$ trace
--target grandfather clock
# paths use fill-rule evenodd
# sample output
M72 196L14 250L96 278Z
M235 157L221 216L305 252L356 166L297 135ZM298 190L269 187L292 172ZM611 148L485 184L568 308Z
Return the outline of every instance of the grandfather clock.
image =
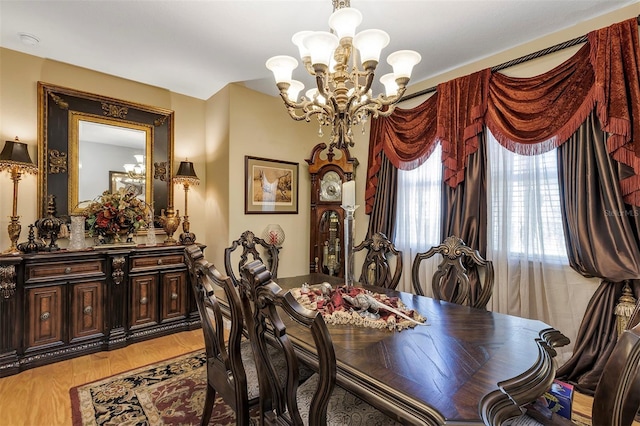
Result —
M350 155L348 148L326 150L328 145L321 143L313 148L310 158L305 161L309 164L309 171L311 179L310 248L310 272L321 272L331 275L340 277L344 275L344 246L343 242L344 228L344 211L341 206L342 202L342 183L355 179L355 169L358 164L358 160Z

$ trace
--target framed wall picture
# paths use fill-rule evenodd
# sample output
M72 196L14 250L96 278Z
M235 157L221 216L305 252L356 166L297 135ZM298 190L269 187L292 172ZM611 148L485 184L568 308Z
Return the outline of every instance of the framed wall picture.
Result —
M249 156L245 156L245 214L298 214L298 163Z

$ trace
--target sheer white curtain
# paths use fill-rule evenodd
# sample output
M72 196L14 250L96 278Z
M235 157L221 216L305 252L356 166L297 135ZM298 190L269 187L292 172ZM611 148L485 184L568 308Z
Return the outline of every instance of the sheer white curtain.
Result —
M397 224L394 245L403 252L404 270L397 290L414 293L411 281L411 273L412 263L417 253L427 251L430 247L440 244L442 171L441 148L439 144L426 162L416 169L409 171L398 170ZM422 262L420 273L423 289L426 295L431 295L431 277L435 271L439 262L439 255Z
M559 330L572 340L572 344L559 350L558 362L562 363L570 356L580 323L589 300L598 285L598 279L586 279L569 267L565 248L560 209L556 154L554 150L541 155L523 156L512 153L502 146L488 133L488 190L489 228L487 257L494 262L495 280L492 298L487 306L488 310L540 320Z

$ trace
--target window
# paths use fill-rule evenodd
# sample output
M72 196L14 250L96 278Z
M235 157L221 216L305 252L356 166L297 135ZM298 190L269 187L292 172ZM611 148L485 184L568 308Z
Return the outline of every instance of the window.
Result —
M494 251L508 253L510 257L544 258L555 263L568 264L561 216L556 154L555 149L540 155L526 156L513 153L502 147L488 132L489 208L490 244ZM441 162L441 149L439 144L427 161L418 168L410 171L398 170L398 201L396 239L395 243L399 248L423 250L440 243L442 167Z
M520 257L540 259L568 264L565 245L560 205L560 197L557 170L556 149L538 155L526 156L513 153L502 147L492 135L488 132L489 204L490 245L496 252L507 252L510 257Z
M432 246L440 243L442 169L441 156L441 148L439 143L427 161L417 168L410 171L398 170L398 179L397 222L395 245L402 250L410 249L424 251Z

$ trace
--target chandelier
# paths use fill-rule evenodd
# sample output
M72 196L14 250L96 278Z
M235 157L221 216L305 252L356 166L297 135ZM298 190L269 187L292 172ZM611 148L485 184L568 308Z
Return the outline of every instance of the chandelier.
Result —
M400 50L389 55L387 61L393 68L393 73L383 75L380 79L385 88L385 94L380 94L374 98L371 89L382 49L388 45L390 38L383 30L371 29L355 33L356 27L362 22L362 15L357 9L351 8L349 0L333 0L334 11L328 22L332 32L320 31L302 31L293 35L292 42L298 47L302 63L309 74L315 77L317 88L311 89L298 101L298 95L305 88L301 82L292 79L293 70L298 66L298 61L290 56L275 56L266 61L266 67L273 72L277 87L291 117L297 121L309 121L314 114L320 124L319 136L323 136L322 126L331 126L330 150L347 148L354 145L352 127L360 123L364 124L369 116L374 117L390 115L405 91L413 68L422 59L419 53L409 50Z

